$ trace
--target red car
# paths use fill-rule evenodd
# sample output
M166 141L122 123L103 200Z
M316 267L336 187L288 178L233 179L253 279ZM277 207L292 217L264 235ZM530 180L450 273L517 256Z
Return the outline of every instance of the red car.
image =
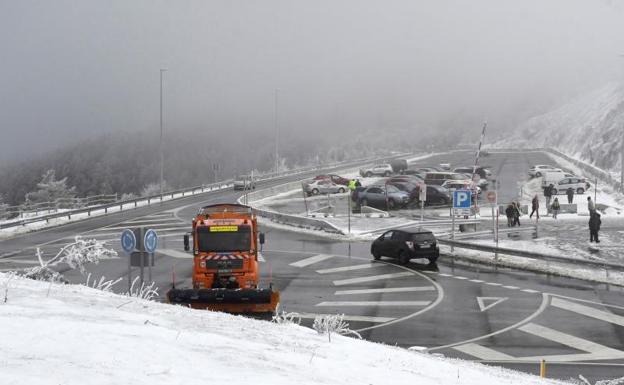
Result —
M350 180L348 179L335 174L327 174L323 175L319 175L314 178L314 180L320 180L329 179L336 184L347 186L348 186Z

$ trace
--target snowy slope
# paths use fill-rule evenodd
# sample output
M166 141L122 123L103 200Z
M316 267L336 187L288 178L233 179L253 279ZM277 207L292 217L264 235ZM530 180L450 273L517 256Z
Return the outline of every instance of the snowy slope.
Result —
M290 324L277 324L133 299L76 285L59 285L16 278L8 282L8 302L3 302L8 275L0 275L0 384L197 384L201 383L240 384L418 384L422 385L435 384L562 384L520 373L458 360L446 359L346 337L333 337L331 341L312 330Z
M508 137L498 142L495 146L510 147L550 147L608 170L619 169L619 157L621 149L621 141L624 134L624 84L612 83L572 101L548 113L534 117L522 124Z

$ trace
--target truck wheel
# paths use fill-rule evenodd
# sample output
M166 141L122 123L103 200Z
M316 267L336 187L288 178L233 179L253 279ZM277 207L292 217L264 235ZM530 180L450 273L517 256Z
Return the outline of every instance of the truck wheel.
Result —
M315 188L316 189L314 189L310 192L312 192L312 195L317 195L319 194L319 190Z
M405 251L401 251L398 258L398 261L400 265L407 265L410 259L410 258L407 252Z
M339 188L338 191L340 193L344 193L345 191L345 189L343 188Z
M369 171L365 173L365 177L369 177L369 178L373 176L372 172Z
M429 264L435 264L438 258L439 257L430 257L428 258Z
M584 194L584 189L582 188L578 188L577 190L577 194Z
M381 257L381 256L377 250L375 249L372 250L373 259L375 260L379 260Z

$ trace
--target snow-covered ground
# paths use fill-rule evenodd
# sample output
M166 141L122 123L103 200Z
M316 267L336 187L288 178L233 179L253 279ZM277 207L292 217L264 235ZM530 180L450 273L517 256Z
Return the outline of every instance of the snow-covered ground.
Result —
M0 299L7 302L0 301L0 382L4 385L41 384L195 384L202 383L271 385L284 384L458 384L491 385L508 384L565 384L560 382L513 371L460 360L443 358L348 337L320 335L314 330L288 323L279 324L141 300L76 285L59 285L19 278L9 279L9 275L0 273Z

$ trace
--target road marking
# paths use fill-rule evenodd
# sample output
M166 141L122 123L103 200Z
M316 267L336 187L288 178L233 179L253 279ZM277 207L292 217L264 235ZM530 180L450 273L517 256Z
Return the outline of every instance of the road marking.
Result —
M329 301L327 302L322 302L315 305L316 306L332 306L336 307L351 306L371 306L384 307L407 306L425 306L429 305L432 301Z
M352 284L359 283L396 278L412 276L415 274L406 271L406 272L393 273L355 278L340 280L333 281L334 286L339 286Z
M467 343L469 344L459 345L452 348L463 353L476 357L480 359L489 361L492 360L499 360L504 361L511 360L515 360L516 358L492 349L473 343Z
M508 299L508 297L477 297L477 302L481 312L485 311ZM488 305L485 305L485 301L490 301L488 300L493 300L493 302Z
M6 258L8 259L0 259L0 263L5 263L24 264L39 264L38 260L32 259L34 260L22 260L10 259Z
M439 273L440 276L447 277L452 277L452 275L450 274L443 273Z
M344 295L363 294L386 293L409 292L431 291L435 291L435 287L431 286L424 286L420 287L407 287L393 288L371 289L351 290L337 291L333 294L338 295Z
M467 277L459 276L453 276L453 278L460 280L465 280L469 279Z
M502 284L498 283L488 282L484 283L487 285L494 286L502 286Z
M530 323L518 328L527 333L568 346L577 350L588 352L590 354L570 354L533 357L522 357L521 360L544 359L548 361L564 361L568 362L582 360L608 360L624 358L624 352L619 350L615 349L587 340L533 323Z
M261 262L266 262L265 258L264 258L262 253L260 252L258 252L258 261Z
M188 224L177 221L172 221L171 223L167 223L149 224L144 225L146 226L141 226L141 224L133 224L129 226L124 226L106 227L101 229L102 231L117 230L122 230L131 227L131 228L136 227L147 227L152 228L160 231L165 230L169 228L173 228L178 230L182 228L191 228ZM174 225L176 227L170 227Z
M522 289L521 291L529 293L538 293L540 292L535 290L529 289Z
M342 320L349 321L367 322L376 323L384 323L393 321L396 318L384 317L364 316L344 315ZM329 314L304 313L295 313L300 317L304 319L314 319L319 316L329 316Z
M519 287L513 286L501 286L504 288L514 290L519 289Z
M299 267L303 267L308 266L312 264L320 262L333 257L333 255L321 254L319 254L314 256L306 258L290 264L290 266Z
M148 223L156 223L175 222L179 223L181 222L177 218L172 215L169 216L165 218L147 219L139 218L128 220L122 223L123 224L127 224ZM117 224L113 226L121 225L122 224Z
M110 232L106 232L107 228L101 228L102 232L98 232L94 231L88 233L84 233L84 234L88 234L90 235L82 236L82 238L87 239L91 237L97 237L108 236L121 235L121 231ZM159 234L159 237L164 236L159 233L163 232L169 232L182 230L186 228L186 226L182 227L176 227L160 229L155 229ZM124 228L120 228L120 229L124 229L128 227L122 227Z
M189 259L193 258L193 254L186 252L179 251L174 249L158 249L157 252L174 258L183 259Z
M370 263L368 264L354 265L341 267L333 268L319 270L315 271L320 274L327 274L341 272L371 268L384 266L383 264L375 263L376 264Z
M485 282L482 280L476 279L473 279L469 280L470 282L477 283L481 283Z
M594 308L569 301L553 297L551 301L551 305L562 309L570 311L589 317L615 324L620 326L624 326L624 317L605 311Z

